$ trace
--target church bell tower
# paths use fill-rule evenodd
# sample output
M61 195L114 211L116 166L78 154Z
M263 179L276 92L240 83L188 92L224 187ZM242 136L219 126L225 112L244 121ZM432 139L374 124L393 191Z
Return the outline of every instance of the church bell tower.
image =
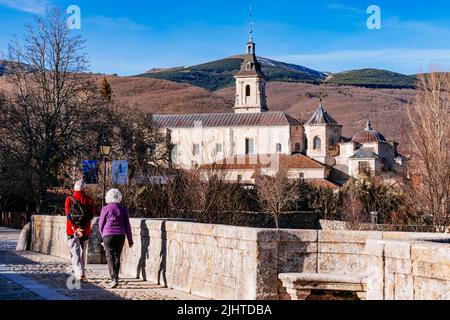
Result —
M266 100L266 94L265 90L266 84L265 76L261 69L261 65L258 61L255 52L255 44L250 35L250 39L247 45L247 49L244 61L239 72L235 75L236 83L236 100L234 109L236 113L260 113L268 111Z

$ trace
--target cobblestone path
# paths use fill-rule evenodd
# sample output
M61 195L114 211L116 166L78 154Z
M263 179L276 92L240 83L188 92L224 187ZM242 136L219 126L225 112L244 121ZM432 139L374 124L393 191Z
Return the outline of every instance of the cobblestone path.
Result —
M108 289L109 279L106 265L89 265L87 269L88 283L72 283L71 278L71 268L68 260L32 252L14 252L18 237L19 231L4 228L0 228L0 300L131 300L196 300L200 298L175 290L169 289L147 282L122 275L119 287L115 289Z

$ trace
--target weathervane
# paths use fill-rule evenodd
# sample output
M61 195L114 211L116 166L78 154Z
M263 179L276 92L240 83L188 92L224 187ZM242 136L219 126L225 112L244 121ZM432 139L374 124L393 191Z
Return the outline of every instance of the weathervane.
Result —
M252 42L253 28L254 25L252 11L252 7L250 4L249 11L249 30L250 38L250 42Z

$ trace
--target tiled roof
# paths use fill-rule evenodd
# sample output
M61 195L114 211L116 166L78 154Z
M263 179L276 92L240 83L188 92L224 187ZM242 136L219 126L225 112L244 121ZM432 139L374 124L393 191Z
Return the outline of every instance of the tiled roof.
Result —
M255 170L259 168L271 168L273 156L277 160L279 164L287 166L290 169L325 169L329 168L328 166L301 154L291 156L289 155L244 155L231 157L220 161L216 163L200 166L200 169L207 170L215 169L220 170Z
M370 148L361 148L349 159L376 159L380 158L378 154L374 152L374 150Z
M299 126L304 124L300 121L283 112L264 112L262 113L245 113L241 114L231 113L205 114L173 115L155 115L153 119L158 127L163 128L194 128L195 126L210 127L229 127L252 126L281 126L286 125Z
M280 158L280 163L286 165L288 168L293 169L323 169L328 168L328 166L324 164L310 158L304 155L300 154L290 156L286 155L282 155Z
M362 144L366 143L387 142L387 141L383 135L375 130L372 129L370 121L368 121L365 130L355 135L352 141L358 143Z
M324 109L322 104L321 102L319 107L311 118L307 123L308 125L323 124L329 124L338 125L337 121L327 112Z
M342 187L337 184L326 179L306 179L305 182L314 186L323 188L327 188L337 190L338 190Z
M221 170L254 170L262 168L269 168L271 163L269 162L272 160L271 155L263 155L265 156L257 155L238 155L229 158L223 159L217 162L212 164L208 164L200 166L199 169L206 170L214 170L212 169Z

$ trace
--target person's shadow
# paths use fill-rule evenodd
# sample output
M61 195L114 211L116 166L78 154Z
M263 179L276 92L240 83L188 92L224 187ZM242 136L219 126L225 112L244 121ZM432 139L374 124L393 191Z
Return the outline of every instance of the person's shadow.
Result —
M166 270L166 265L167 245L167 236L166 225L166 221L162 221L161 228L161 245L160 260L161 258L160 267L158 273L158 285L161 285L161 274L163 279L164 285L164 287L167 287Z
M139 261L137 268L137 272L136 279L140 279L142 273L142 277L143 281L147 281L146 268L146 261L149 257L149 251L150 239L149 230L147 226L146 225L146 220L142 220L140 225L141 247L141 253Z

